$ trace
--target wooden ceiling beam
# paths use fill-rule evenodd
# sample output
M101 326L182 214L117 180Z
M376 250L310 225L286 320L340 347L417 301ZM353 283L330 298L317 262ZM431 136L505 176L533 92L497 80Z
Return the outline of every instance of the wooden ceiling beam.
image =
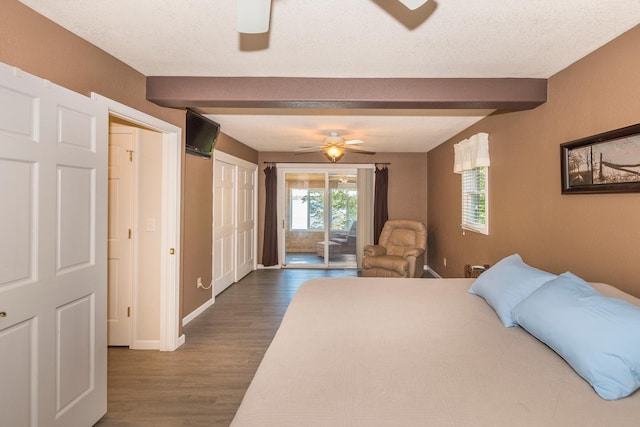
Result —
M547 101L547 80L523 78L298 78L276 77L201 77L151 76L146 79L147 99L161 106L177 108L303 108L326 109L488 109L523 110L537 107Z

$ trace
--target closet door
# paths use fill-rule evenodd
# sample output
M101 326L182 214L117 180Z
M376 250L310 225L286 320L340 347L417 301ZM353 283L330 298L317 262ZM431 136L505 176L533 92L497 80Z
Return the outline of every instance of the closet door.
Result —
M254 269L255 257L255 191L254 185L256 174L255 168L251 169L245 167L237 166L236 207L236 239L237 243L236 258L236 275L235 280L238 281Z
M234 239L235 227L235 198L234 191L236 179L235 165L220 160L216 158L214 168L213 237L213 263L214 295L218 294L234 282L235 276L235 243Z
M72 426L93 425L106 411L106 377L107 189L107 155L108 113L106 107L83 96L0 63L0 217L0 325L0 424L10 426Z

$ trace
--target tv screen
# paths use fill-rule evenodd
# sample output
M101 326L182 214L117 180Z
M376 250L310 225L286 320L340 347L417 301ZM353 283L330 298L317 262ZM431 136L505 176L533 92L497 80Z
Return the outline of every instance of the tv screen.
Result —
M204 116L193 111L187 109L186 118L186 152L209 158L212 156L213 151L220 129L220 125Z

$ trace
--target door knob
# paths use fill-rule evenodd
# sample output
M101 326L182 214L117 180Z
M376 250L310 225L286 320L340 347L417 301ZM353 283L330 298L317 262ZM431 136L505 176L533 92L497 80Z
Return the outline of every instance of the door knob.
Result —
M3 311L1 311L0 314L0 318L3 318L7 316L7 313Z

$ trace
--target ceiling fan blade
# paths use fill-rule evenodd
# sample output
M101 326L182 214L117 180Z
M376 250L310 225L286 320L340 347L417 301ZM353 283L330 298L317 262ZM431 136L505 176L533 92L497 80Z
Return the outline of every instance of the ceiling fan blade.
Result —
M256 34L261 33L265 33L269 31L270 12L271 6L271 0L237 0L237 31L241 33Z
M357 139L353 139L355 140L346 140L345 143L347 145L352 145L363 144L364 142L364 141Z
M309 147L301 147L293 150L293 152L303 152L322 151L324 148L324 146L313 146Z
M414 10L420 7L425 4L428 0L400 0L400 2L410 10Z
M349 146L345 146L344 148L350 152L361 154L365 154L370 155L377 154L374 152L353 148Z

